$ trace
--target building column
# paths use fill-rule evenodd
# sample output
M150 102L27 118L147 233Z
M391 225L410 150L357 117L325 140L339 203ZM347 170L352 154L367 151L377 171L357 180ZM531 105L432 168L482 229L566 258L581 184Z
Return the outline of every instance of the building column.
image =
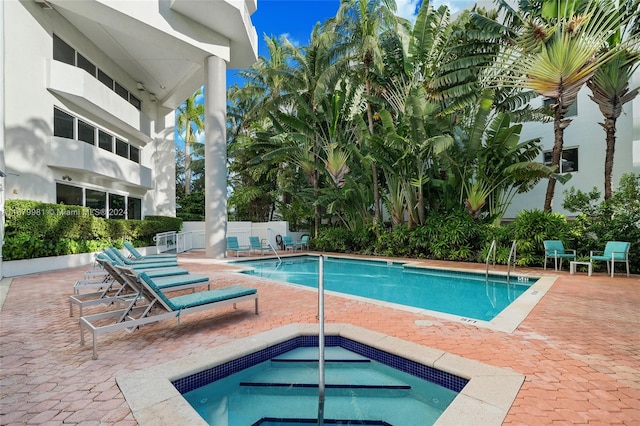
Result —
M227 214L227 176L226 153L226 64L224 60L214 56L210 56L205 61L205 86L204 90L205 110L205 245L207 257L216 258L225 258L226 248Z

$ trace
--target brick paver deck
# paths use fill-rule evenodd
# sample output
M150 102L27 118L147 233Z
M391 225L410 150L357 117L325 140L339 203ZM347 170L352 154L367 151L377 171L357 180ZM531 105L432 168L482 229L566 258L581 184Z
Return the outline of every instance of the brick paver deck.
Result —
M255 317L251 304L240 305L238 310L228 307L184 317L179 328L173 319L153 324L132 333L116 332L101 336L98 360L91 360L91 342L80 348L77 317L69 318L68 300L73 284L87 268L75 268L14 278L0 315L0 425L38 424L51 425L136 425L135 420L115 381L116 376L290 323L316 323L317 298L315 292L230 272L230 267L205 258L201 252L180 255L179 264L192 272L210 275L214 287L242 284L258 288L261 314ZM640 425L640 278L621 275L611 278L599 272L590 277L559 272L560 278L513 334L509 334L334 296L326 296L326 321L352 324L493 365L512 369L527 376L504 424L508 425L569 424L609 425ZM454 266L445 262L424 261L428 265ZM421 325L420 319L430 319L430 326ZM454 265L484 269L484 265ZM87 313L104 308L90 308Z

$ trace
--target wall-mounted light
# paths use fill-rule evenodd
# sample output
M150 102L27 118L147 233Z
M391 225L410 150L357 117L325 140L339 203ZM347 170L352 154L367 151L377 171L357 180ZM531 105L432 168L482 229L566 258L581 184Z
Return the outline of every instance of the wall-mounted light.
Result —
M149 93L149 97L152 102L157 102L157 98L156 98L154 93Z
M68 181L72 181L72 178L68 175L64 175L63 174L62 179Z
M6 173L4 171L0 170L0 178L2 178L6 177Z
M137 89L141 91L144 91L145 90L144 86L142 82L137 82Z

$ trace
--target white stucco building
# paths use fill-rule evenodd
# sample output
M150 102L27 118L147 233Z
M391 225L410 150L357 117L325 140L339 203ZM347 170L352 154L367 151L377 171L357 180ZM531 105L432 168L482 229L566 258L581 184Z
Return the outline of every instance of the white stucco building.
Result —
M576 214L563 209L564 191L572 187L588 193L595 187L604 195L604 171L606 140L605 130L600 124L604 119L596 103L590 99L591 91L586 85L581 90L577 100L567 116L573 122L564 130L562 172L571 173L571 179L564 185L557 181L554 192L553 211L570 217ZM622 175L628 173L640 173L640 96L624 105L622 114L617 121L616 140L612 180L615 192ZM504 218L514 218L520 210L542 210L548 181L544 179L533 190L525 194L516 195ZM553 123L526 123L523 127L521 141L540 137L544 152L537 160L541 162L549 161L554 142ZM640 87L640 73L636 72L630 87ZM533 101L536 107L541 105L544 98L540 97Z
M151 215L175 215L174 109L201 86L205 87L207 170L207 252L212 256L224 255L226 223L226 70L249 67L257 59L257 34L250 17L257 9L257 0L6 0L0 2L2 99L0 103L0 175L2 211L6 199L27 199L53 203L77 204L92 207L100 216L136 219Z

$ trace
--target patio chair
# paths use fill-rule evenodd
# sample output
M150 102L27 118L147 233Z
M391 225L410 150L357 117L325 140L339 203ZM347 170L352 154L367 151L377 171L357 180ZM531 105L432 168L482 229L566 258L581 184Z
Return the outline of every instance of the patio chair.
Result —
M123 297L129 293L136 292L128 284L118 267L126 267L121 263L115 263L103 253L99 253L96 257L96 261L104 270L108 275L110 280L103 285L96 292L80 294L76 292L69 298L69 306L70 316L73 317L73 305L78 306L79 312L79 316L83 316L83 307L104 304L111 304L117 302ZM137 274L147 272L149 276L163 280L163 282L171 282L167 279L173 277L174 284L177 280L178 275L184 285L204 281L208 281L208 277L198 276L194 276L186 277L190 273L182 268L173 267L169 268L139 269L133 269L128 267ZM196 277L200 277L196 281Z
M123 244L124 246L130 254L129 259L140 260L149 259L153 260L170 259L176 260L177 256L176 254L159 254L143 255L129 242L125 241Z
M295 242L294 245L294 250L297 249L304 250L302 249L308 250L309 248L309 235L305 235L301 237L300 241Z
M558 258L560 261L559 265L561 271L562 267L562 260L565 259L572 260L576 260L576 250L569 250L565 249L563 244L561 240L546 240L543 241L545 253L544 264L544 268L546 271L547 263L547 259L554 259L555 270L558 271Z
M261 255L263 255L265 251L271 251L272 249L270 245L262 244L258 236L250 236L249 238L250 244L250 248L251 252L258 251L259 251Z
M283 245L285 250L290 250L295 251L296 249L296 247L292 240L293 239L289 236L283 236L282 239Z
M235 251L236 255L237 258L241 252L245 252L250 253L251 248L247 246L241 246L239 245L238 240L236 236L228 236L227 239L227 252L231 251Z
M611 277L614 277L615 262L624 262L626 265L626 269L627 277L629 277L629 260L630 242L610 241L606 243L604 251L590 251L590 261L604 261L607 266L607 272L611 274Z
M143 265L146 269L155 268L178 267L177 259L159 259L155 260L151 259L135 260L130 259L125 256L117 249L113 247L110 247L103 250L112 260L118 260L122 263L126 265L135 266L139 266Z
M176 318L179 326L182 317L187 314L215 308L232 304L235 308L238 302L254 300L256 316L258 312L258 297L256 289L242 286L231 286L213 290L192 293L169 298L158 286L154 280L145 273L141 273L136 280L130 279L131 286L137 289L137 297L130 298L123 309L80 317L81 345L85 344L84 333L85 329L92 333L93 341L93 359L97 359L97 343L98 335L111 331L122 330L134 331L143 325L171 318Z

